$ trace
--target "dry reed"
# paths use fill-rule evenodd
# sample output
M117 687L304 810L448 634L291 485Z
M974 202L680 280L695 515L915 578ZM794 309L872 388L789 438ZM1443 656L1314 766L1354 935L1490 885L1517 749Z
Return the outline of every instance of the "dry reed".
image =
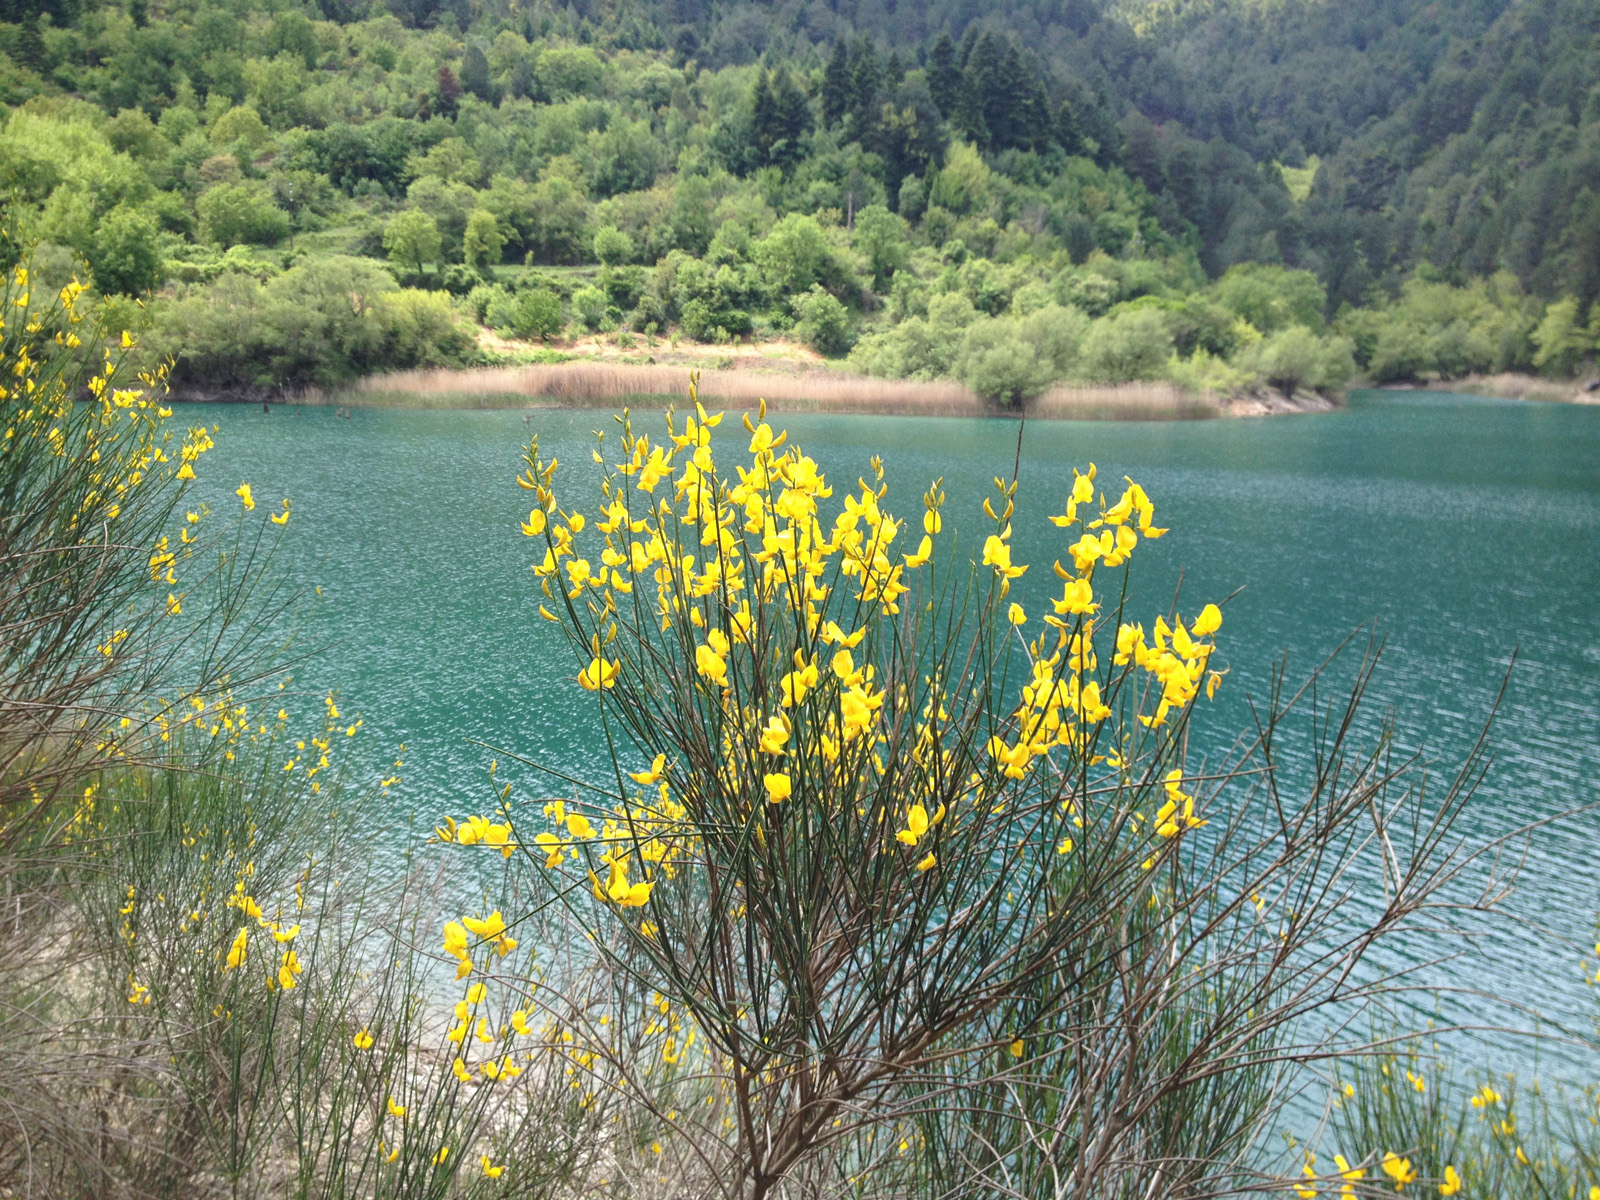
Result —
M624 401L634 404L684 403L689 395L689 371L682 366L587 362L564 364L410 371L367 377L349 389L317 398L321 403L461 408L545 407L610 407ZM785 372L735 368L703 372L700 385L701 399L725 408L753 408L761 398L782 411L968 417L1005 414L959 382L878 379L828 370ZM1191 396L1169 382L1116 385L1054 387L1026 406L1027 416L1051 419L1173 419L1219 415L1218 405L1208 399Z

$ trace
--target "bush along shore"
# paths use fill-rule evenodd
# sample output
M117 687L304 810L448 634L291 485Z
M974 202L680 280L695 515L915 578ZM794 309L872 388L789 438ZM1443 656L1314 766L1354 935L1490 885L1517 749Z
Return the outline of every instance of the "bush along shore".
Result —
M5 651L0 660L0 872L9 935L0 941L0 1190L57 1197L619 1198L1215 1196L1600 1196L1593 1095L1452 1070L1431 1029L1392 1024L1426 1006L1391 943L1438 933L1440 910L1491 868L1455 825L1488 761L1482 744L1443 788L1392 756L1384 724L1363 719L1376 652L1272 691L1226 761L1195 761L1187 737L1227 685L1226 606L1204 597L1158 612L1126 608L1127 575L1161 537L1158 498L1081 463L1051 502L1059 546L1050 599L1024 607L1011 587L1031 569L1013 548L1018 482L1001 473L981 507L982 552L958 551L941 480L893 515L878 459L848 489L830 481L765 410L713 414L691 382L681 412L622 418L593 445L602 470L575 480L532 438L518 478L536 619L558 631L573 704L561 717L605 731L590 779L575 781L511 752L487 760L480 806L378 834L352 818L398 804L405 756L373 745L339 694L300 695L288 673L296 601L273 551L299 512L240 483L221 512L191 498L213 441L166 404L162 377L129 370L138 346L76 288L50 292L22 265L0 284L0 471ZM1291 734L1312 739L1314 775L1278 758ZM1600 1039L1567 1029L1563 1054L1600 1062ZM1330 1117L1282 1138L1308 1098ZM1351 894L1364 876L1388 881L1382 896ZM1497 890L1473 905L1494 920Z

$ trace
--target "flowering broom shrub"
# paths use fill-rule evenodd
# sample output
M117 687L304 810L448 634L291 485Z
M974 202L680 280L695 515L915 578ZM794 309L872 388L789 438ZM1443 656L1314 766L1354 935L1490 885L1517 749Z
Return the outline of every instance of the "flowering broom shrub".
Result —
M251 528L242 523L211 533L208 509L179 503L212 439L204 426L176 427L164 400L165 370L134 375L127 363L134 339L108 330L82 284L73 282L54 294L42 292L25 261L0 277L0 852L24 839L48 841L57 819L73 811L51 802L80 790L84 776L111 757L128 761L161 750L174 722L192 720L191 699L247 686L257 678L276 650L266 632L288 593L266 570L275 529L288 520L288 508Z
M605 473L587 503L569 495L535 439L519 482L534 502L522 530L539 548L540 614L564 630L611 761L603 782L573 780L570 797L516 802L507 783L497 813L440 826L442 841L487 846L535 865L616 977L627 979L663 1062L700 1078L704 1099L659 1111L726 1195L765 1197L790 1178L846 1188L876 1155L872 1129L935 1113L934 1124L898 1139L928 1193L992 1194L1006 1172L1028 1176L1002 1189L1028 1195L1179 1193L1222 1171L1243 1172L1273 1090L1261 1084L1275 1062L1327 1053L1326 1044L1284 1045L1286 1030L1325 1002L1368 994L1352 974L1369 945L1425 903L1439 876L1406 866L1386 902L1341 923L1338 867L1363 845L1355 826L1376 814L1386 856L1388 809L1405 794L1380 756L1332 769L1294 806L1274 794L1272 712L1250 750L1264 761L1214 775L1186 766L1186 728L1196 702L1216 688L1217 605L1134 620L1122 610L1126 565L1143 542L1162 536L1150 497L1134 482L1105 494L1092 464L1074 474L1053 517L1063 549L1049 566L1016 561L1012 543L1016 482L996 479L979 556L959 554L945 528L945 492L935 480L911 519L891 516L881 464L838 496L815 462L764 421L744 418L744 452L730 474L715 452L721 418L697 406L655 442L623 414L617 444L600 435L593 455ZM1029 569L1054 571L1060 590L1042 609L1025 610L1010 589ZM612 1049L613 1082L650 1094L652 1074L633 1050ZM463 974L493 969L482 937L446 937ZM1445 838L1457 788L1410 848L1425 862ZM1250 793L1214 827L1217 791L1241 778ZM1329 763L1344 763L1346 724L1333 726ZM1188 1111L1202 1137L1162 1128Z

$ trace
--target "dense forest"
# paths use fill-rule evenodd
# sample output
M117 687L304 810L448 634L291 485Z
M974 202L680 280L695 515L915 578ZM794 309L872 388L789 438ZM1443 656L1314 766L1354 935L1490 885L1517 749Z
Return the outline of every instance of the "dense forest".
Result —
M27 246L43 283L82 273L192 388L300 387L390 368L537 355L534 344L594 331L623 346L791 337L870 375L961 379L995 400L1016 402L1055 381L1169 378L1198 389L1337 389L1359 373L1380 382L1528 370L1568 378L1593 361L1600 330L1600 9L1581 0L1363 0L1337 5L1296 0L1005 0L787 0L773 4L664 0L515 4L498 0L0 0L0 197L10 258Z

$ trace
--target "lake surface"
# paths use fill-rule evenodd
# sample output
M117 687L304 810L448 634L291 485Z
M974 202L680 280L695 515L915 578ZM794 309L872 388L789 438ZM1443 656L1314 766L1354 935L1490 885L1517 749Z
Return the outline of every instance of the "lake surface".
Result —
M1016 559L1036 563L1022 594L1041 602L1065 543L1042 516L1060 511L1073 468L1094 460L1108 489L1126 473L1147 488L1170 535L1137 554L1135 611L1145 621L1167 605L1181 571L1185 612L1243 589L1227 607L1218 661L1232 669L1217 700L1197 718L1197 737L1217 748L1248 723L1247 696L1260 696L1284 654L1297 680L1358 626L1373 624L1388 644L1368 707L1371 729L1391 709L1401 747L1438 761L1441 787L1484 725L1515 649L1518 663L1492 736L1496 762L1466 816L1471 831L1486 836L1600 799L1600 410L1421 393L1363 392L1336 414L1229 421L1161 423L1038 422L1024 432ZM200 485L219 512L234 512L233 488L248 479L263 506L292 497L284 569L323 590L302 635L329 648L296 673L297 718L309 728L329 686L366 722L358 742L378 777L405 743L403 779L373 827L414 815L420 825L490 806L486 741L581 776L596 771L597 749L561 634L538 617L531 544L517 529L529 501L513 481L529 434L563 460L564 495L591 494L590 430L615 427L602 411L464 412L301 409L200 406L179 411L221 427ZM1597 1006L1578 969L1585 951L1592 963L1600 896L1600 814L1590 812L1532 836L1513 908L1528 924L1499 929L1474 963L1433 969L1432 984L1485 987L1591 1031ZM842 490L884 456L891 511L914 518L931 478L946 479L948 527L979 533L979 506L993 475L1009 475L1017 445L1013 421L777 415ZM1447 999L1444 1011L1504 1021L1499 1013ZM376 834L376 852L400 852L404 833ZM643 428L659 428L659 414L641 414Z

